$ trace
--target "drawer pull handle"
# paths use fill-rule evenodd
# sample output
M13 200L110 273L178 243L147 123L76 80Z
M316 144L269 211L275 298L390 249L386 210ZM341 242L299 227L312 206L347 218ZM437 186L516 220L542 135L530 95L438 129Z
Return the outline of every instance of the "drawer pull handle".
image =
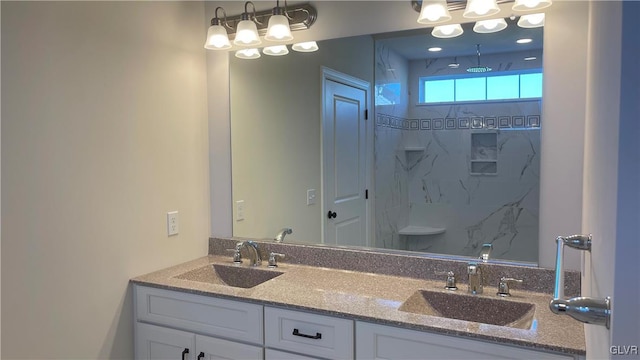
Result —
M181 360L185 360L185 355L187 355L189 353L189 349L187 348L185 348L182 353Z
M317 332L315 336L300 333L298 329L294 329L292 335L306 338L315 339L320 339L322 338L322 334Z
M198 356L197 355L197 360L199 360L205 357L205 353L204 352L200 352Z

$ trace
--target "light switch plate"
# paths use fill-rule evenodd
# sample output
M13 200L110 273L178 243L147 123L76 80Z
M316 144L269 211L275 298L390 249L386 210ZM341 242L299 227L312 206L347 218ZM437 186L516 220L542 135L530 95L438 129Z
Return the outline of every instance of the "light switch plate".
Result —
M316 203L316 190L314 189L308 189L307 192L307 205L312 205Z
M236 221L240 221L244 220L245 216L244 212L245 210L245 204L244 200L240 200L236 201Z
M179 231L179 226L178 211L172 211L167 213L167 230L168 236L177 235Z

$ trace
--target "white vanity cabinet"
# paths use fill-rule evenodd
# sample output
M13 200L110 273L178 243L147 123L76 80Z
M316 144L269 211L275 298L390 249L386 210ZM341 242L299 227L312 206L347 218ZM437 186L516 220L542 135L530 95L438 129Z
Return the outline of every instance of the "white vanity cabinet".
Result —
M302 311L298 311L176 291L134 285L135 321L135 358L144 360L167 359L177 360L248 359L284 360L355 359L361 360L384 359L394 360L411 359L530 359L585 360L580 356L541 351L448 335L437 334L365 322Z
M516 347L455 337L368 323L357 321L356 326L356 359L368 360L379 359L399 360L406 359L422 360L435 359L540 359L571 360L578 358L570 355L537 351Z
M263 306L253 304L135 285L134 290L135 316L135 359L146 359L201 360L206 359L263 359Z

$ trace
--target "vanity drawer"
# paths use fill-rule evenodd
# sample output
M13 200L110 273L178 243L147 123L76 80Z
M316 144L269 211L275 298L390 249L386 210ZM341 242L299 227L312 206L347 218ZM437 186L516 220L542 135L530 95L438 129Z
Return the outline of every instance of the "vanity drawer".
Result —
M173 291L146 287L135 285L134 290L137 320L194 332L207 335L213 335L229 339L263 345L263 307L259 305Z
M291 351L311 356L334 359L352 359L354 355L354 325L352 320L348 320L303 312L287 310L276 308L265 307L265 346L273 348Z

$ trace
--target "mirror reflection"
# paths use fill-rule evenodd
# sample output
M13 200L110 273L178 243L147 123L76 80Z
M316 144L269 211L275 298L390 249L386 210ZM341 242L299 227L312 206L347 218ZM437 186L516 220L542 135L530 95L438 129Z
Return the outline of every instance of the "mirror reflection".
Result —
M291 52L285 56L263 56L256 60L237 59L230 53L230 70L234 236L256 238L275 238L283 227L294 229L284 241L371 247L476 257L483 243L493 243L493 258L537 263L538 215L542 78L542 28L525 29L515 26L517 20L507 20L509 27L497 33L479 35L472 30L473 24L463 24L464 35L449 39L434 38L427 29L318 41L319 50L312 53ZM333 79L323 81L323 69L330 69L370 85L361 102L341 93L328 93L327 86ZM328 114L348 113L368 109L369 119L356 126L337 126L338 115L329 131L326 127ZM336 210L339 203L355 198L362 199L360 215L344 215L348 210ZM341 175L347 170L360 171L362 175ZM527 37L532 41L521 45L515 42ZM329 134L339 134L328 144ZM364 156L354 156L361 147Z

